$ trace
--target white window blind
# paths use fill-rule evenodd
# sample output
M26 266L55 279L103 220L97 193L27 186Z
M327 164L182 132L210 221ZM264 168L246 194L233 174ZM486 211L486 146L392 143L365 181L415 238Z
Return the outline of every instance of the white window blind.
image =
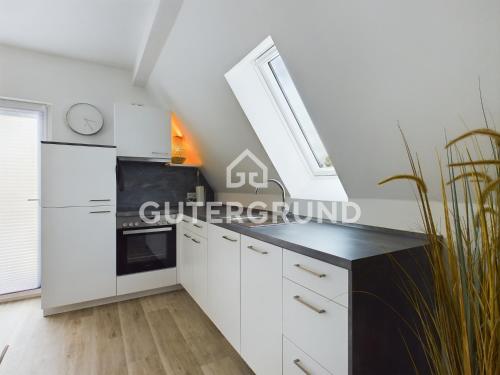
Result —
M0 102L0 269L0 295L4 294L33 289L40 287L40 261L39 238L40 231L39 214L39 161L39 147L41 124L44 116L43 112L32 110L2 107Z

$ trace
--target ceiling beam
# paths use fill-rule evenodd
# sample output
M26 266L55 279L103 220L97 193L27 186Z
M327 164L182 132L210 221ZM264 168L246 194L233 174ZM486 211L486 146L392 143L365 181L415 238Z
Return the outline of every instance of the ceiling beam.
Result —
M146 26L144 37L139 49L133 74L133 84L137 86L145 86L155 66L159 56L174 24L178 13L181 7L183 0L156 0L153 5L152 12L149 23Z

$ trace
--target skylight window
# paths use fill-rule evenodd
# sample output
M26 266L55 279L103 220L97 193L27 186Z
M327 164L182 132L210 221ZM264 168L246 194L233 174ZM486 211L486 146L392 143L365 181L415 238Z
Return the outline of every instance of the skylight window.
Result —
M260 70L273 96L285 119L289 129L300 151L314 175L336 175L330 158L323 143L322 142L309 114L291 77L285 64L276 47L273 46L257 59L256 63Z
M279 52L270 35L226 73L225 77L245 114L292 199L331 201L348 201L347 195L337 174L321 139Z

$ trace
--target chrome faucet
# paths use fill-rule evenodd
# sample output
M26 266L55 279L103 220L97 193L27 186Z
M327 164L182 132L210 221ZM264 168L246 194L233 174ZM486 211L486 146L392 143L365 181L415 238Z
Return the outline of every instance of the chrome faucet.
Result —
M268 179L267 182L274 182L281 190L281 196L283 204L284 206L285 204L285 197L286 193L285 188L281 182L279 180L275 179ZM260 189L261 188L256 188L255 193L256 194L258 194Z

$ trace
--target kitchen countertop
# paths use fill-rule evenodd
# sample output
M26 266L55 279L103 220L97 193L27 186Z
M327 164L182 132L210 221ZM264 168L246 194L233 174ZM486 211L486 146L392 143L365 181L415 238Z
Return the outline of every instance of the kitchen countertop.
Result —
M283 248L344 268L351 269L354 263L363 259L404 250L417 249L429 244L425 234L376 227L357 224L327 223L320 223L312 221L307 223L291 223L251 227L236 223L216 222L219 219L229 215L228 207L218 207L221 212L216 215L212 215L212 221L207 220L207 211L205 207L197 207L196 211L198 219ZM186 207L183 212L188 216L195 217L191 208ZM245 211L242 216L246 215Z

